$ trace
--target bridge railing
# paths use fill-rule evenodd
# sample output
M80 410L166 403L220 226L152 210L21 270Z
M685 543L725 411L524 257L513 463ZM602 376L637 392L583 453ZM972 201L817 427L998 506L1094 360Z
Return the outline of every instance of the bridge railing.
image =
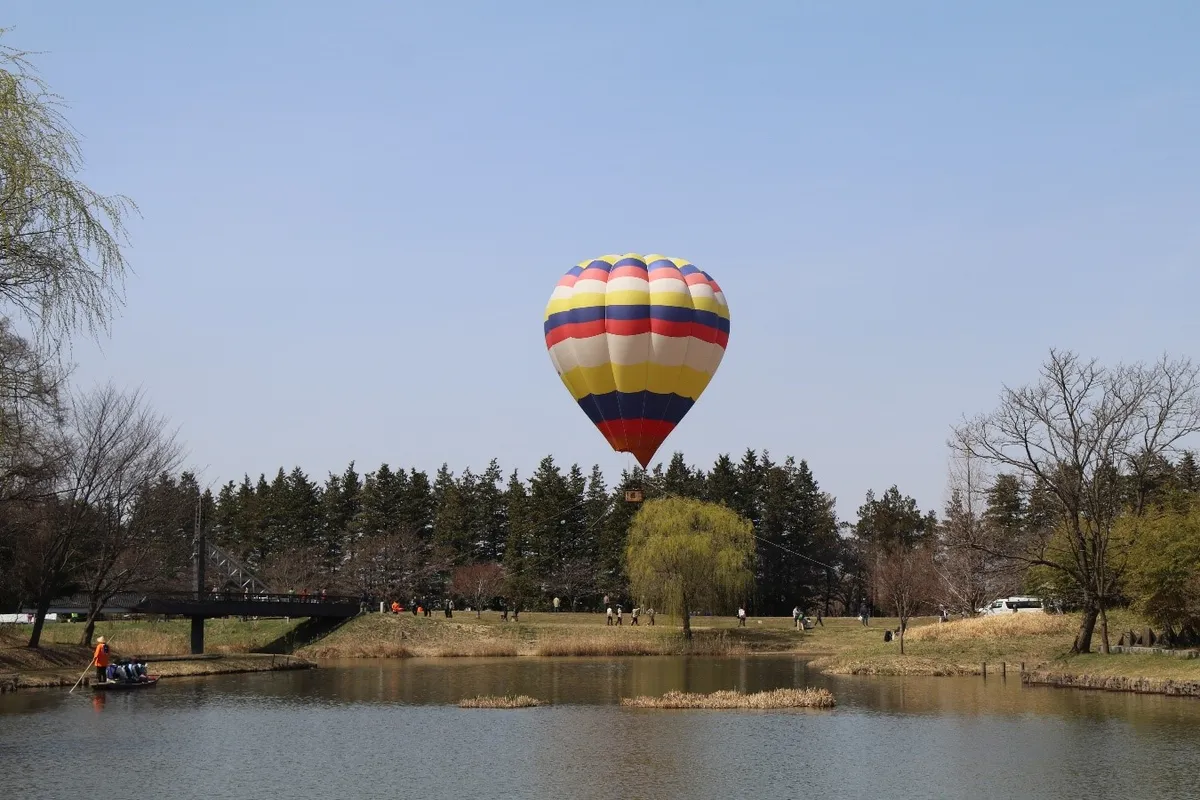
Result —
M136 608L154 601L169 601L215 603L223 602L276 604L280 603L335 604L361 604L362 598L358 596L313 593L306 595L295 593L255 593L244 590L230 590L203 591L198 595L193 591L159 592L131 592L115 594L104 605L108 608ZM57 607L71 606L88 607L89 599L88 595L73 595L56 599L53 604Z

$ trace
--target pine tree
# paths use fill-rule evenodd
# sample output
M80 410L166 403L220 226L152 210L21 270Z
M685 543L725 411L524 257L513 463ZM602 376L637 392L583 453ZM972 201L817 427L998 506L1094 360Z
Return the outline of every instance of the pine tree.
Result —
M471 546L469 540L469 501L463 497L463 485L456 481L448 466L444 462L436 474L432 489L434 508L433 543L447 550L454 565L460 565L469 561ZM470 476L469 470L464 476ZM468 479L473 483L473 476Z
M718 458L709 472L704 483L704 499L716 503L723 504L731 508L736 508L738 504L738 494L739 482L737 469L728 454L722 454Z
M530 564L533 554L529 504L529 496L515 469L510 475L504 495L508 519L508 535L505 550L504 564L506 571L506 605L519 608L525 607L534 594L536 585Z
M748 448L737 468L737 487L731 508L739 515L756 524L759 518L759 493L762 482L762 469L758 456L754 450Z
M1200 468L1197 464L1196 455L1190 450L1185 450L1180 457L1175 467L1176 482L1182 491L1191 494L1200 493Z
M1027 511L1026 492L1017 476L1010 474L999 474L986 493L986 508L983 515L987 523L1011 537L1019 536L1025 531Z
M508 524L508 517L504 494L501 484L503 480L503 474L496 459L492 459L477 483L472 521L474 528L472 539L476 544L474 558L478 561L501 563L504 559Z
M326 571L331 575L336 574L344 560L354 553L354 522L361 508L360 499L362 488L361 480L352 461L341 475L329 473L322 495L320 549L322 553Z
M424 541L430 540L433 534L434 502L432 487L427 474L412 468L406 477L403 473L397 473L399 490L397 500L398 523L403 529L411 531Z
M703 473L688 466L682 452L677 451L673 455L657 487L663 495L685 497L696 499L702 499L704 491L703 483L704 479Z
M825 614L829 614L835 579L835 568L841 556L842 544L838 535L838 525L835 500L832 496L822 491L806 461L802 460L792 475L797 507L796 512L797 537L794 544L799 553L809 558L799 558L792 590L803 608L819 598Z

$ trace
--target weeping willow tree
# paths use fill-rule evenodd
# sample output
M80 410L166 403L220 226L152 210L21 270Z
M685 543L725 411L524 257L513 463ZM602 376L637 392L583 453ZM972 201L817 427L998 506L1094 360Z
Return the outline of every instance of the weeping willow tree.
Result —
M83 165L77 135L60 111L63 103L36 74L25 52L0 44L0 313L26 323L40 344L56 351L77 330L92 335L105 330L121 301L127 265L121 249L125 242L124 215L136 207L126 197L100 195L75 178ZM0 28L0 38L8 32Z
M755 550L752 524L724 506L685 498L672 497L648 501L633 518L628 534L625 553L627 573L633 595L656 607L682 615L684 636L691 639L690 611L695 608L733 603L752 588Z

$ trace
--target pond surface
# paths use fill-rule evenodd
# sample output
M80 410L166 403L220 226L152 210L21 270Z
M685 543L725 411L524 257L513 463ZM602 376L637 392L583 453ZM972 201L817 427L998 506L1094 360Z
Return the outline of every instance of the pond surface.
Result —
M459 659L329 662L314 671L170 679L151 689L107 696L79 691L29 691L0 697L0 782L6 798L308 798L582 798L990 798L1196 798L1200 792L1200 700L1019 686L1019 679L827 677L807 672L804 662L790 657L717 658L641 657L616 659ZM773 712L630 710L617 706L620 697L669 691L755 690L806 685L828 687L839 700L836 709ZM452 705L465 696L526 693L554 705L522 710L464 710Z

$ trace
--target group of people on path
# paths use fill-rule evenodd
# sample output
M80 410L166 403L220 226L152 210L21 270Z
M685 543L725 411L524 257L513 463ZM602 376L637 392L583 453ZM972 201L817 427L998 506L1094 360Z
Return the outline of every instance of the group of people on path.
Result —
M613 606L608 606L606 610L606 626L623 626L623 609L621 605L617 603L615 617ZM638 626L641 609L635 606L631 611L631 626ZM649 608L645 611L649 619L649 625L655 625L655 617L656 613L653 608Z
M430 606L423 601L413 598L409 607L411 613L415 616L431 617L432 613ZM452 618L455 608L453 600L447 599L441 605L445 618ZM389 608L393 614L400 614L404 612L405 607L399 604L398 600L393 600Z

